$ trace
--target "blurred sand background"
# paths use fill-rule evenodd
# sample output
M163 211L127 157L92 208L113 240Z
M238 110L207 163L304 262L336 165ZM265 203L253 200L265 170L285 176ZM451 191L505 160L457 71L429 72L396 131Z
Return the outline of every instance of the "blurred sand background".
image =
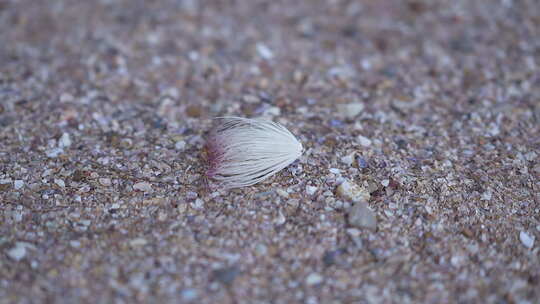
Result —
M109 0L0 1L0 303L525 303L540 302L540 126L540 5L537 0L506 1L175 1ZM200 151L214 116L268 117L287 126L307 148L302 158L274 177L258 185L230 191L205 187ZM345 181L350 188L338 188ZM359 194L363 202L353 203Z

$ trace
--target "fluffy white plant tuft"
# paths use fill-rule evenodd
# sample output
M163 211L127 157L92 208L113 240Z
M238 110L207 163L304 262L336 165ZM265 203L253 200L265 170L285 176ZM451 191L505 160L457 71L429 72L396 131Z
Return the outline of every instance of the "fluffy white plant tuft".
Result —
M220 118L222 124L213 129L207 141L206 146L208 165L207 176L215 180L223 186L229 188L235 188L252 185L262 181L286 167L302 155L303 148L301 144L292 133L279 123L260 119L251 119L235 117Z

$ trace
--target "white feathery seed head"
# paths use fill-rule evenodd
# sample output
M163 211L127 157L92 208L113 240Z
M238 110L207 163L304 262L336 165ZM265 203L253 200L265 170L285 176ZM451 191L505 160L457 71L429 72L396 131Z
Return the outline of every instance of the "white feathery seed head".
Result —
M233 117L223 117L220 125L213 129L206 143L206 148L208 164L207 177L214 179L223 186L229 188L237 188L252 185L262 181L286 167L300 157L303 151L302 145L290 131L280 124L268 120Z

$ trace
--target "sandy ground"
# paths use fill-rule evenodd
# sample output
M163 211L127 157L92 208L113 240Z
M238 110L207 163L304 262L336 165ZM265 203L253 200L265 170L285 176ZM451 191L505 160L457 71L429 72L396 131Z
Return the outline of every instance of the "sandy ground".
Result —
M0 303L136 303L540 303L540 5L537 0L471 1L223 1L61 0L55 1L0 1ZM230 191L206 186L201 152L214 116L266 117L285 124L307 148L301 159L262 184ZM343 181L364 196L364 207L351 201L350 193L337 190Z

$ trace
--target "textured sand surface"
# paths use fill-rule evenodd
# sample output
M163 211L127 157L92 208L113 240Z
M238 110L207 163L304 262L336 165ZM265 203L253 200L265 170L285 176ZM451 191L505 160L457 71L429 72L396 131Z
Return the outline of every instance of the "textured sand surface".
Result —
M232 1L57 0L53 1L0 0L0 303L139 303L540 303L540 5L537 0L471 1ZM266 117L282 123L296 135L306 150L299 160L262 184L230 191L207 187L201 152L214 116Z

